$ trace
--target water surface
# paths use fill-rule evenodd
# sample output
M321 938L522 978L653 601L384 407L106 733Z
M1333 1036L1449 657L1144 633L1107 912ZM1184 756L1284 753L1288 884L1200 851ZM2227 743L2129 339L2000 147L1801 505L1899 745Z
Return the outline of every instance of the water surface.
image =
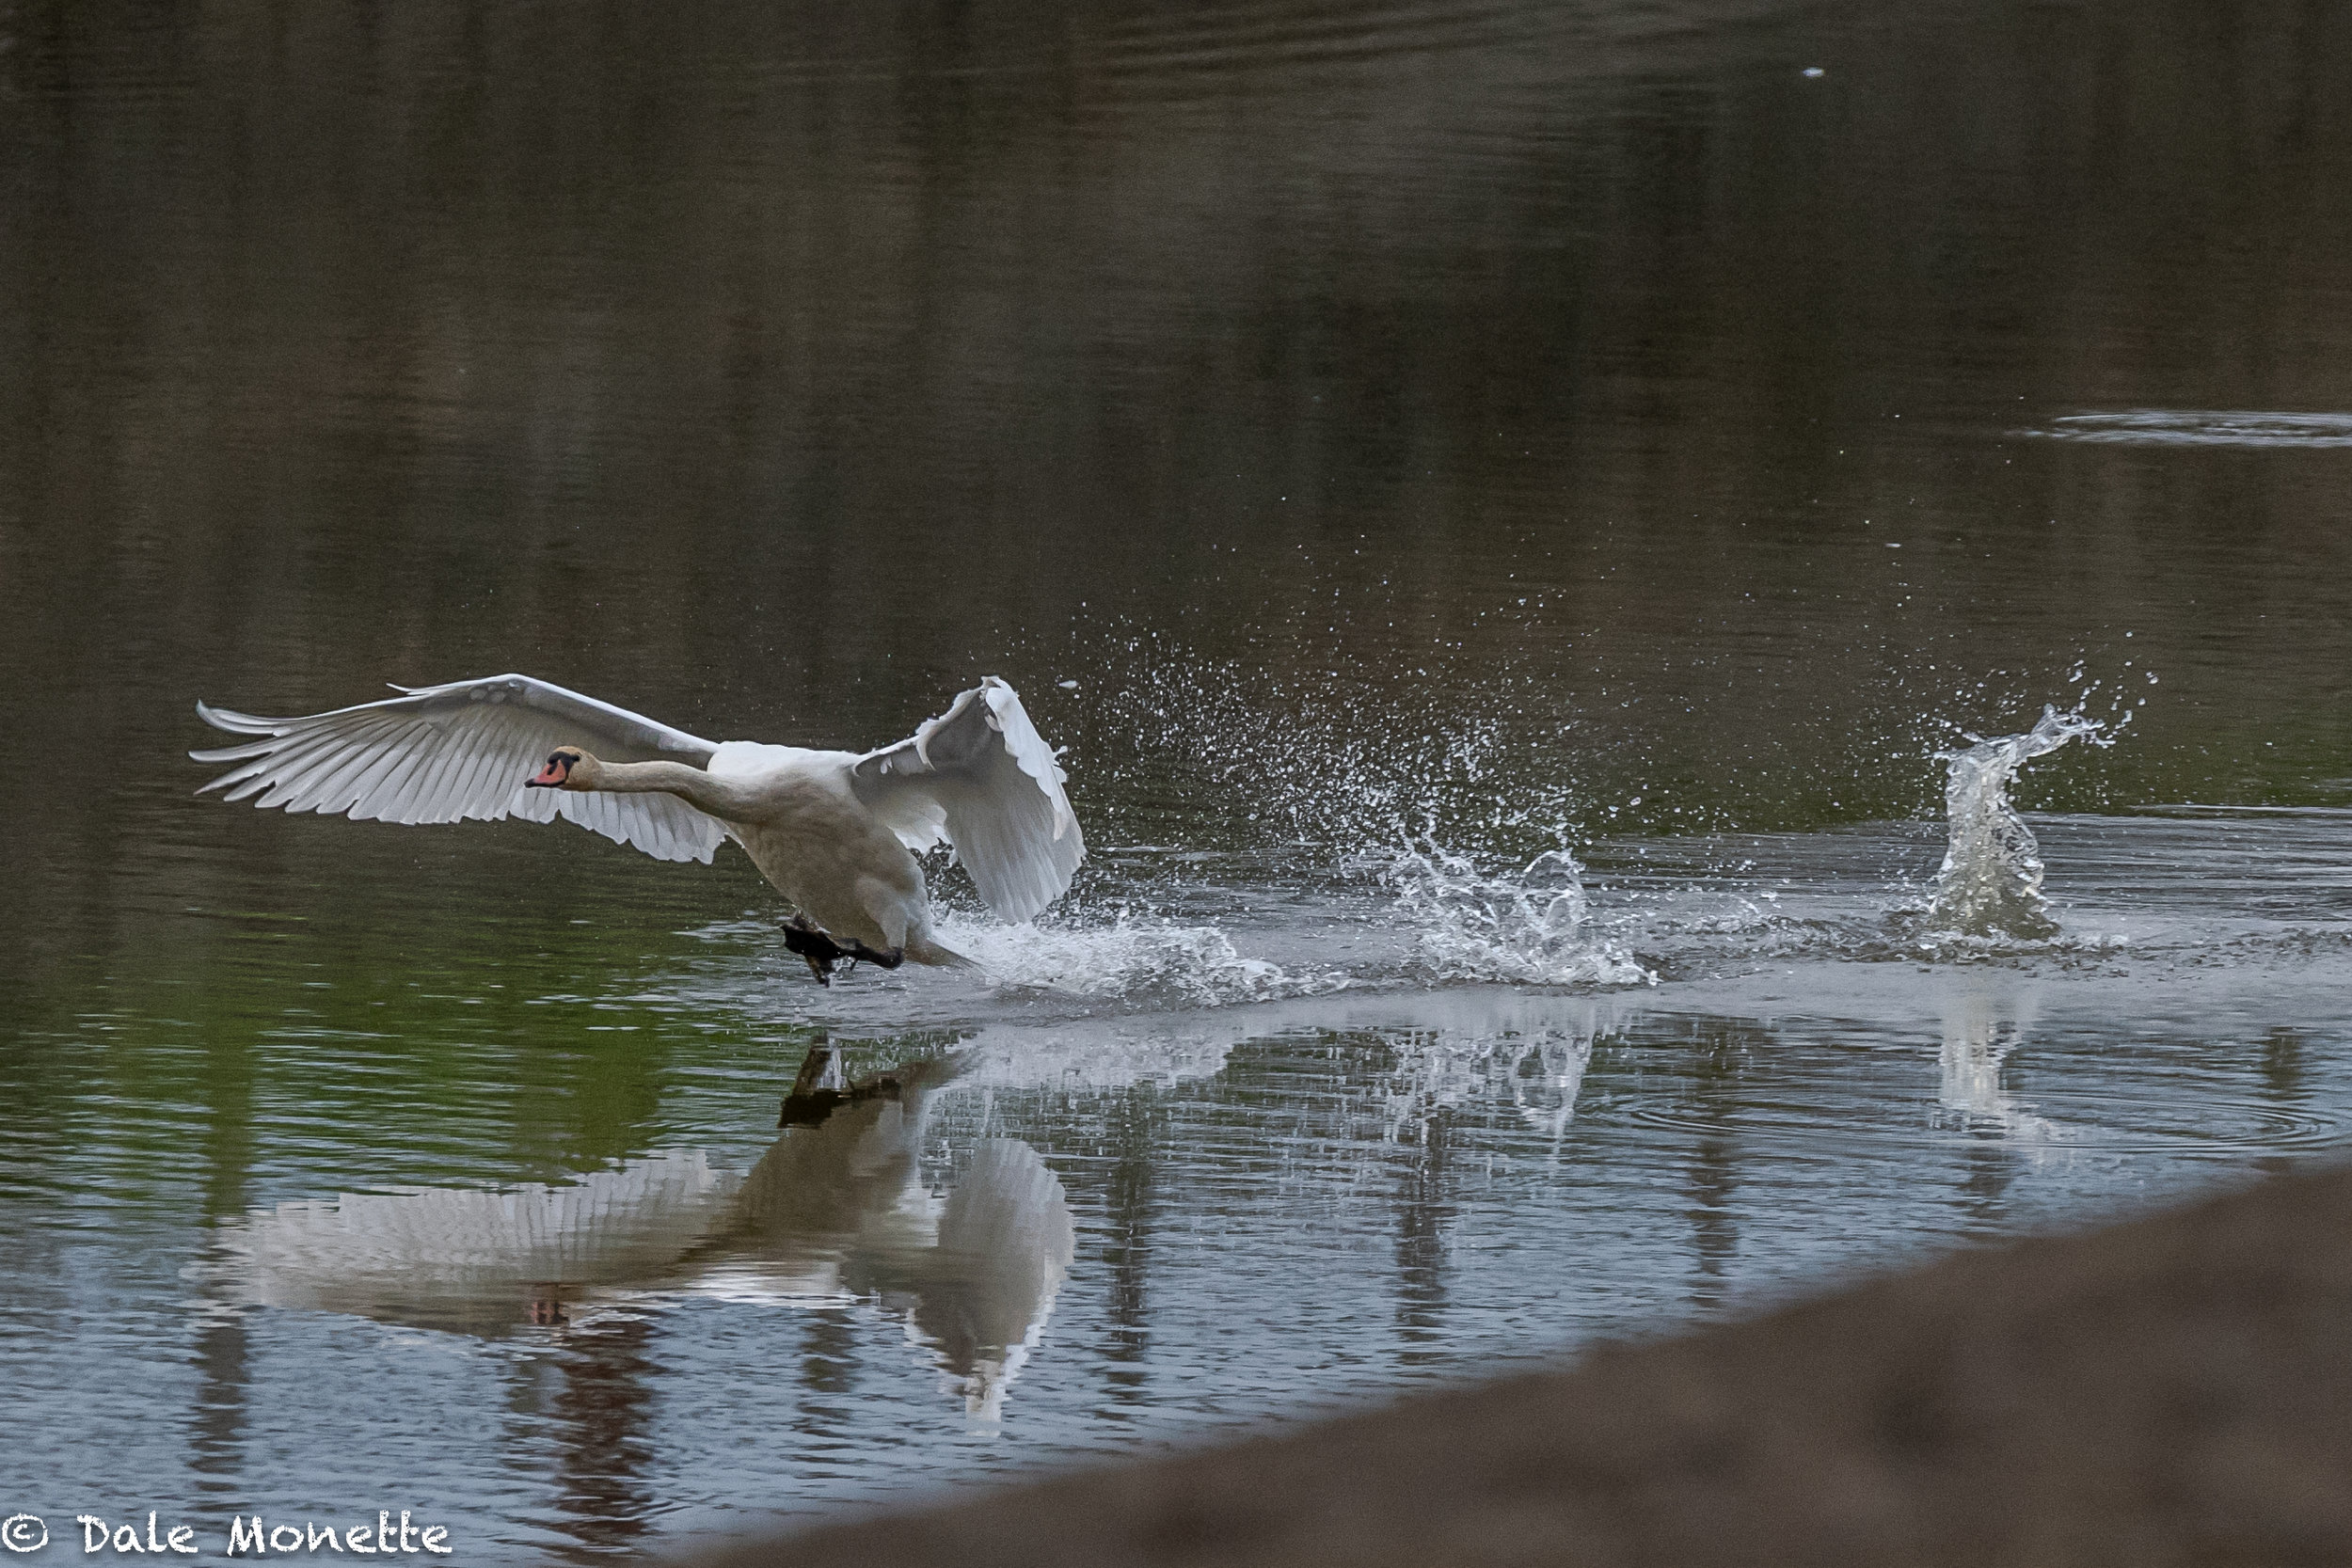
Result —
M0 1377L46 1440L0 1457L0 1504L40 1512L310 1517L422 1509L480 1561L595 1559L1282 1419L1747 1307L1862 1269L2105 1214L2339 1149L2352 1085L2352 636L2343 609L2352 491L2352 23L2325 7L1559 5L480 8L438 1L385 8L16 4L0 19L0 690L15 749L0 849L0 1079L15 1117L0 1163ZM950 927L988 976L864 973L818 992L781 947L777 900L740 859L664 866L559 826L397 830L196 800L196 698L291 714L517 668L718 738L882 745L984 673L1009 678L1065 758L1095 859L1042 926L1006 932L942 866ZM2045 929L1946 920L1946 754L2027 730L2052 703L2088 730L2000 786L2037 842ZM818 1045L899 1091L780 1131L778 1102Z

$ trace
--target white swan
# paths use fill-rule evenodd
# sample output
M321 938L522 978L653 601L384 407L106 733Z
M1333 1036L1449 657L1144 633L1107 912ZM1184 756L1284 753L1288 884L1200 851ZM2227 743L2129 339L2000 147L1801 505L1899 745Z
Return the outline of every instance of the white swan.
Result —
M226 789L225 800L407 824L562 816L664 860L710 862L721 840L732 837L801 913L787 928L787 942L826 982L836 961L968 963L935 940L924 877L913 852L949 843L993 911L1009 922L1025 922L1064 893L1086 849L1062 787L1066 776L1007 683L988 676L903 742L864 754L741 742L714 743L542 680L509 674L402 690L400 697L303 718L267 719L196 705L206 723L255 740L189 754L198 761L237 765L199 790Z

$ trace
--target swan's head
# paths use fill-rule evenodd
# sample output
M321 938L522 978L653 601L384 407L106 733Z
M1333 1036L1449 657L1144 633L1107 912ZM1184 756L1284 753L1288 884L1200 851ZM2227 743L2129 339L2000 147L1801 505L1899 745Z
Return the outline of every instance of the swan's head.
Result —
M526 787L587 788L585 777L575 782L574 772L589 760L582 749L572 746L561 746L552 751L541 771L526 782Z

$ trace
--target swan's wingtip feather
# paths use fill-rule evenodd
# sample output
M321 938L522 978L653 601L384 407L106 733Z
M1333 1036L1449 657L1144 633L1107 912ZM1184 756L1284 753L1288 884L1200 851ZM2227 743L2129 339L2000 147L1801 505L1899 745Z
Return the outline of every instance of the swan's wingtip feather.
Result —
M200 720L211 726L233 734L275 736L284 734L288 721L269 719L213 705L199 699L196 704L196 711Z

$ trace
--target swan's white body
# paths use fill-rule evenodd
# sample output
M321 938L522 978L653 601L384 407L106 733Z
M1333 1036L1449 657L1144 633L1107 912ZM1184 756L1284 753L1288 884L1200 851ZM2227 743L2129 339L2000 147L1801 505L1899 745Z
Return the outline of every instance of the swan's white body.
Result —
M386 701L299 719L263 719L197 705L207 723L256 740L190 754L199 761L238 765L202 787L259 804L403 823L562 816L664 860L709 862L722 840L735 838L771 884L825 931L933 964L960 961L932 940L930 909L916 851L950 843L993 912L1011 923L1028 920L1063 893L1084 855L1084 841L1062 789L1065 776L1008 684L989 676L902 743L864 753L707 740L532 677L512 674L420 689ZM526 787L552 747L585 751L562 787Z

